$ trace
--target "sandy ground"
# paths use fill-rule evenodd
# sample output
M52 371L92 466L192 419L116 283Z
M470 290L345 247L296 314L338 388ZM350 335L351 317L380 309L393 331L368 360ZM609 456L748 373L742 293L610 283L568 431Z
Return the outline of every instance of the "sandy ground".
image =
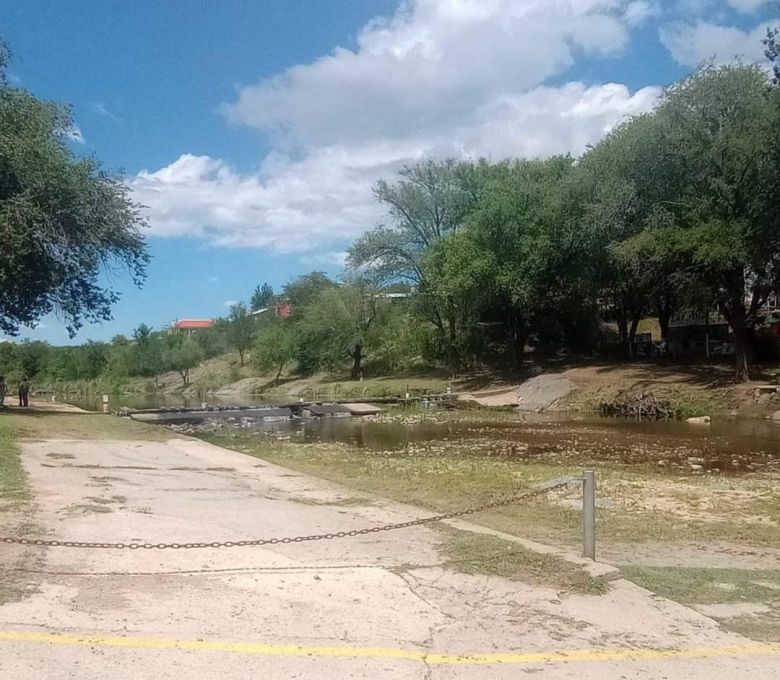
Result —
M442 569L436 546L441 537L434 530L420 527L348 539L254 548L148 551L88 550L50 547L28 562L34 572L17 572L29 596L0 606L0 678L44 679L241 678L512 678L539 671L545 679L698 679L771 678L780 674L780 652L721 631L713 620L620 580L603 596L573 595L488 576L469 576ZM50 440L23 443L23 455L38 508L33 519L42 537L94 541L211 541L319 533L402 521L426 514L418 509L355 495L340 487L195 440L179 439L163 442ZM9 546L2 546L0 561L8 565Z

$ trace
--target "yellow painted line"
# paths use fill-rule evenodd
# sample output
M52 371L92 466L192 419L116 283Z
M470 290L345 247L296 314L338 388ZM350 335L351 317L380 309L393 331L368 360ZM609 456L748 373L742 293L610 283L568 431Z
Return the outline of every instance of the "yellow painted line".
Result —
M328 647L202 640L190 640L132 637L115 637L96 635L80 635L18 631L0 631L0 642L19 642L73 646L223 652L264 656L332 658L370 658L388 660L408 660L443 665L530 664L548 664L578 662L640 661L780 655L780 645L766 644L750 644L720 647L705 647L681 649L598 649L543 652L470 653L463 654L428 652L421 650L372 647Z

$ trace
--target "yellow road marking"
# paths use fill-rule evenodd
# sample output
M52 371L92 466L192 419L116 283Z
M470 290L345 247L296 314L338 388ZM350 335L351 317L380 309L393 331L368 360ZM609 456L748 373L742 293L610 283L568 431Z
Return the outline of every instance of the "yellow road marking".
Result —
M330 658L368 658L416 661L444 665L527 664L541 664L583 662L627 661L780 655L780 645L766 644L750 644L720 647L707 647L680 649L599 649L544 652L470 653L465 654L428 652L422 650L373 647L328 647L202 640L189 640L131 637L114 637L98 635L80 635L18 631L0 631L0 642L19 642L77 646L143 649L225 652L251 655Z

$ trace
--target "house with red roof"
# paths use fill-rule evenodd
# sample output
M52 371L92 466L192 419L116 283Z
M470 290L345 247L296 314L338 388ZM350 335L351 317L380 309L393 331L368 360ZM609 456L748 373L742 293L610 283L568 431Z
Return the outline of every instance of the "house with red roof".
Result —
M210 319L181 319L173 322L171 326L171 331L176 333L181 332L189 334L202 331L212 327L214 325L214 321Z

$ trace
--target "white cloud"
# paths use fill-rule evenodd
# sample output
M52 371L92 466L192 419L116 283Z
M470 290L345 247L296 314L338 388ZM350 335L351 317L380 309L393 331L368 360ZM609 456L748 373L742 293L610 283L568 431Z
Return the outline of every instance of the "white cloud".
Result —
M654 2L646 0L636 0L629 3L624 12L625 21L631 26L637 26L641 24L649 18L658 15L661 11L659 5Z
M406 0L393 17L371 21L360 31L355 51L339 48L311 63L294 66L277 75L241 89L235 102L223 107L228 120L266 132L273 148L257 173L243 175L222 159L185 154L163 169L142 171L131 182L137 199L148 207L154 234L199 236L219 245L260 247L280 252L308 252L339 247L376 224L382 213L370 190L377 179L392 176L402 164L426 157L480 157L539 156L567 152L579 153L627 115L650 109L660 93L653 87L632 93L621 84L545 86L547 79L564 73L581 54L618 55L628 42L630 28L655 12L655 3L640 0Z
M762 40L770 23L763 23L751 30L744 31L735 27L725 26L700 21L693 24L681 22L669 25L661 30L660 39L678 63L689 66L695 66L709 59L714 59L715 63L725 63L737 57L747 61L760 61L764 59Z
M562 72L573 63L578 52L616 54L626 45L629 31L615 10L630 4L619 0L421 0L405 4L391 20L374 20L359 33L357 51L340 48L310 64L292 67L275 77L240 90L238 100L224 109L230 120L260 129L292 142L323 145L405 136L410 129L419 134L462 123L478 104L509 93L519 93L540 85L547 78Z
M305 255L300 258L300 262L306 266L315 267L333 267L331 266L342 267L345 265L348 255L347 251L336 251L332 252L328 252L312 255Z

